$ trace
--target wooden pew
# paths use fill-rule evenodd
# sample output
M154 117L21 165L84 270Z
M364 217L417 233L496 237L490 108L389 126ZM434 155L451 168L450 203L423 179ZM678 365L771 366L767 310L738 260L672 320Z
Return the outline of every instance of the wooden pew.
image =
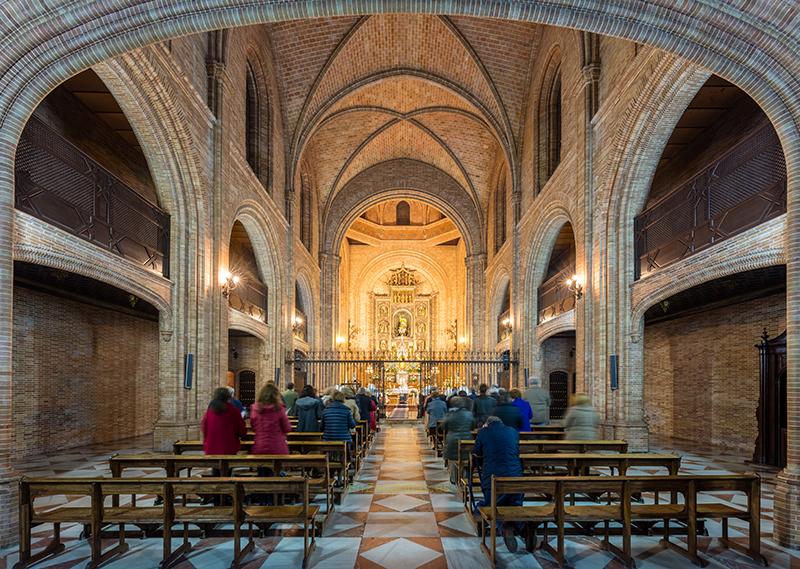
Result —
M288 440L287 444L291 453L310 454L319 454L323 453L328 455L329 463L332 476L339 476L345 488L349 482L350 452L346 443L342 441L302 441ZM184 441L178 440L173 445L173 454L177 455L192 452L203 451L203 442L198 440ZM241 447L246 454L252 446L252 441L242 441Z
M494 566L496 558L497 523L524 523L526 527L526 544L530 550L535 546L535 533L538 526L542 525L542 548L547 549L562 568L567 562L564 543L567 524L579 529L583 534L596 535L595 524L602 523L602 548L611 551L628 567L634 566L631 549L632 524L638 520L664 521L662 544L675 550L702 567L708 563L697 553L697 530L699 520L716 517L746 519L750 522L750 540L747 548L740 548L737 544L726 542L762 563L767 564L760 552L760 478L753 474L715 475L615 477L541 477L493 478L490 505L480 508L482 548ZM720 491L742 491L747 497L747 508L741 509L725 505L698 503L698 493ZM517 494L535 498L536 505L506 506L497 504L498 495ZM670 520L687 526L687 547L683 548L670 540ZM668 503L639 504L633 502L632 495L650 493L657 495L664 492L673 496ZM609 524L612 520L622 525L623 546L620 550L609 542ZM573 504L575 494L607 496L604 501ZM554 524L557 542L556 549L549 545L548 524ZM486 545L487 532L491 543ZM683 500L676 499L679 493Z
M179 562L191 548L188 538L188 525L233 524L234 556L232 567L239 567L243 559L253 548L253 524L292 523L302 525L304 532L304 567L313 548L315 539L313 519L319 507L310 505L308 480L302 477L275 477L270 478L227 478L181 479L159 478L96 479L54 478L21 479L20 484L20 559L14 569L21 569L62 551L64 547L60 540L60 525L66 523L77 523L90 525L91 560L88 566L93 568L128 549L125 537L125 524L154 524L163 526L163 556L161 567L165 569ZM90 497L90 507L61 506L42 512L34 508L36 497L60 494ZM124 506L105 506L105 497L122 494L148 494L164 496L164 506L141 506L134 503ZM245 498L251 494L268 494L279 495L300 495L303 503L296 505L251 506L245 504ZM31 528L42 523L54 523L53 539L42 551L31 554ZM230 496L232 506L190 505L176 497L190 494L222 494ZM119 542L112 548L102 551L101 528L108 525L119 525ZM183 544L176 550L172 549L173 525L183 524ZM250 540L247 546L241 550L241 526L248 523Z
M217 468L221 477L242 476L238 469L254 469L260 467L270 468L275 474L283 471L308 477L311 493L324 493L326 497L326 519L334 509L334 495L329 463L327 454L252 455L184 455L150 454L114 454L109 459L109 466L113 478L122 478L126 469L159 468L165 470L165 478L181 478L184 472L187 477L191 477L192 468ZM313 470L322 474L316 477L310 476ZM135 505L135 494L131 499Z
M534 454L521 454L520 459L522 464L523 472L528 476L545 476L544 468L561 467L567 472L556 472L549 475L576 476L586 473L592 468L604 467L610 469L613 476L615 470L618 475L625 476L630 467L660 467L666 470L665 475L675 476L679 473L681 462L681 456L673 454L641 453L611 453L607 454L593 453L538 453ZM458 485L466 510L474 501L472 490L475 484L481 484L474 474L475 470L471 454L467 461L468 466L464 472L460 472ZM471 485L468 476L473 476ZM660 500L656 495L656 504Z
M520 431L519 433L520 441L527 440L558 440L563 439L565 434L563 430L553 430L537 429L533 431ZM477 434L477 429L472 431L473 439Z
M626 453L628 449L627 442L620 440L592 440L586 441L564 440L555 440L528 441L522 440L520 444L520 454L533 454L566 452L583 454L588 452L607 451L619 453ZM472 440L459 440L458 445L457 471L459 480L463 477L464 470L467 468L470 455L474 446L474 439Z

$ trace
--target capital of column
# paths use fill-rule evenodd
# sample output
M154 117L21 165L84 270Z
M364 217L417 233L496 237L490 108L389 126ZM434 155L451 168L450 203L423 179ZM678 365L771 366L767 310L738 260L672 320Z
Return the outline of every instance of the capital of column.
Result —
M598 82L600 78L601 69L601 65L597 62L593 62L586 65L582 67L582 74L584 82L584 85L592 84Z
M486 265L487 255L484 253L479 253L470 255L465 258L465 262L468 269L476 270L474 269L483 270Z

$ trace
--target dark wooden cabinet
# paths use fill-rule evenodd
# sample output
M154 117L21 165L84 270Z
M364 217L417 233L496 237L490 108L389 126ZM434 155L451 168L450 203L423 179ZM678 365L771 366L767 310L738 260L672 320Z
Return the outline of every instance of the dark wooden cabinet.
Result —
M783 467L786 463L787 400L786 381L786 332L772 339L765 330L757 347L759 351L760 371L759 401L757 412L759 432L753 458L754 463Z

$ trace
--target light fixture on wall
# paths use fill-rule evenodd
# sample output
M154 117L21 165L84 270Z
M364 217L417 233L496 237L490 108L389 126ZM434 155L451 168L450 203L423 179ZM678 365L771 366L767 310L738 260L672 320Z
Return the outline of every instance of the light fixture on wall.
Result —
M567 287L574 295L576 301L583 297L583 287L577 275L574 275L565 281Z
M303 326L304 322L304 321L303 317L298 315L294 315L292 321L292 330L296 332L297 331Z
M238 285L240 281L239 276L233 274L229 271L222 271L220 275L220 279L221 291L224 298L229 298L231 293Z
M501 323L500 337L501 341L506 339L510 337L512 333L513 327L513 322L510 316L506 316L501 320L500 325Z

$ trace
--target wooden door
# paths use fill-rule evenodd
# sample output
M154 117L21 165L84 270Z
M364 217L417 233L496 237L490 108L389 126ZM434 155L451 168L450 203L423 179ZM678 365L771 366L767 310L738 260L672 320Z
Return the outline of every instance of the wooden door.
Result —
M756 346L759 350L760 368L759 402L757 412L759 431L753 458L754 463L783 467L786 463L787 398L786 383L786 332L771 340L765 329L760 343Z
M239 372L239 387L238 394L240 400L246 409L249 409L251 405L255 402L256 392L256 375L254 371L248 370Z
M563 371L555 371L550 373L549 378L549 389L551 397L551 404L550 415L551 419L562 419L566 411L568 404L568 389L569 377L567 373Z

